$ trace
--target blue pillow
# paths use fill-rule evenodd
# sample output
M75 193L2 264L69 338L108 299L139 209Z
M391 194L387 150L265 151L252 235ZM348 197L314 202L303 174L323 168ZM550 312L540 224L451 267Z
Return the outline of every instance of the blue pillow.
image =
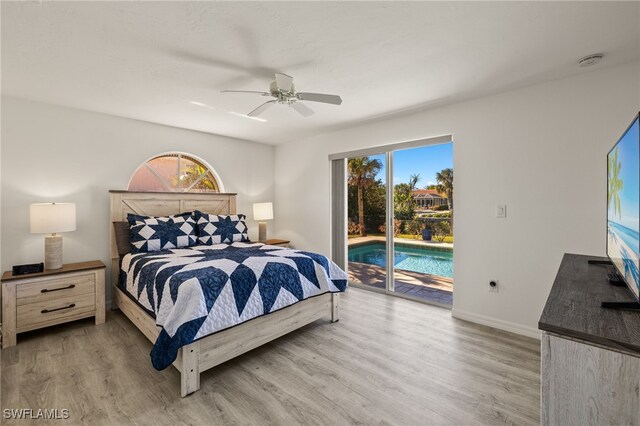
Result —
M221 215L207 214L196 210L194 214L197 223L198 233L198 240L199 244L208 245L218 244L222 243L245 242L249 241L248 234L248 228L245 222L246 216L242 214L234 215Z
M190 212L172 216L154 217L144 216L132 214L128 214L127 219L130 225L132 252L136 253L156 251L168 249L188 247L193 246L197 244L196 223L193 216Z

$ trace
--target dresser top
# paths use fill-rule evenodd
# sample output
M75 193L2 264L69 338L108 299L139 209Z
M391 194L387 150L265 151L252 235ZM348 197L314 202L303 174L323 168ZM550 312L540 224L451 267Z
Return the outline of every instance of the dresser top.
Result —
M569 254L565 254L563 258L551 291L538 324L539 329L565 336L578 339L614 349L630 351L640 353L640 311L627 311L601 308L600 304L604 301L613 302L634 302L631 291L625 287L616 287L609 284L606 275L613 266L590 265L587 260L608 260L602 257Z
M39 277L56 275L66 273L105 268L105 264L98 260L97 260L83 262L64 264L62 268L53 270L49 270L45 269L43 272L30 274L18 275L13 275L11 271L5 271L2 276L1 281L4 282L16 280L29 279Z

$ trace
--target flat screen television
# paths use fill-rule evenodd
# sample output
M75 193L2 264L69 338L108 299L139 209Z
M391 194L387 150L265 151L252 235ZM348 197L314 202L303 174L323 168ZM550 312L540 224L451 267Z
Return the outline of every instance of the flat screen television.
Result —
M607 155L607 255L614 266L617 273L632 292L636 301L640 301L640 278L639 274L640 264L640 115L639 113Z

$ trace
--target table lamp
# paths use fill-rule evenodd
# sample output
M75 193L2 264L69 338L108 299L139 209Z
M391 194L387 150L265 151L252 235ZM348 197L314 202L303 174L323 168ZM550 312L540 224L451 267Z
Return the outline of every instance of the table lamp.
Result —
M52 234L45 237L45 269L59 269L63 267L62 237L58 233L76 231L76 205L73 203L36 203L30 205L30 227L31 233L39 233Z
M262 242L266 241L267 237L267 227L266 220L273 220L273 207L271 202L267 202L265 203L254 203L253 208L254 220L258 221L259 225L259 235L258 240Z

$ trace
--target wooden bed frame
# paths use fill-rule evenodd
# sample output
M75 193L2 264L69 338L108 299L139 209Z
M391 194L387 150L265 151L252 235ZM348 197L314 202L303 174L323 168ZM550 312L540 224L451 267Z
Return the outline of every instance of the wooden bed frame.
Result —
M184 397L200 389L200 373L330 314L332 323L338 321L339 294L328 293L308 299L265 316L259 317L236 326L205 337L180 349L176 360L173 364L181 374L181 396ZM110 195L110 254L112 262L112 281L115 306L120 309L151 342L156 342L160 329L155 323L155 319L142 309L118 288L119 257L115 237L113 222L126 221L128 213L152 216L164 216L197 209L205 212L219 214L236 214L236 194L228 193L158 193L119 191L111 190Z

